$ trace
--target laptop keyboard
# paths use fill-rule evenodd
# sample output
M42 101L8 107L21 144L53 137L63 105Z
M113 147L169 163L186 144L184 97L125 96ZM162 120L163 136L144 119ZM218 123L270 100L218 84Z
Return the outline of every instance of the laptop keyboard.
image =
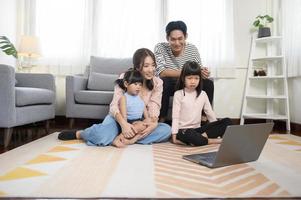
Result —
M199 159L205 161L209 163L213 163L216 157L216 154L218 153L214 152L208 152L210 153L206 153L199 155Z

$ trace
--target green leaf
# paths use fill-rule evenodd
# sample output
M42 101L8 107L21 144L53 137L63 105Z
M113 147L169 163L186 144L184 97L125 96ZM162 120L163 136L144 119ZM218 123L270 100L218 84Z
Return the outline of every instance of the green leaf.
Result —
M11 45L7 44L5 45L4 45L0 47L1 49L5 49L11 47Z
M257 20L253 22L253 25L256 27L258 27L260 23L260 22L261 21Z
M269 23L273 22L273 18L272 17L268 17L267 20Z
M1 41L0 44L8 44L8 42L6 41Z
M273 18L271 16L267 15L258 15L255 19L254 23L253 21L253 26L256 27L260 28L265 27L268 25L266 24L273 22Z
M0 47L5 54L14 56L15 58L19 58L18 57L17 51L15 47L6 36L0 36L0 44L2 44L2 46L0 46Z

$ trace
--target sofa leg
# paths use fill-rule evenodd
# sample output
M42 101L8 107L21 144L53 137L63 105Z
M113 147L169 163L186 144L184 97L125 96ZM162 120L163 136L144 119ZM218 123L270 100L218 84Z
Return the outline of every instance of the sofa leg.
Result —
M4 148L6 149L8 146L10 142L13 131L13 128L5 128L4 131Z
M45 125L45 129L47 136L49 134L50 130L50 120L46 120Z
M69 129L72 129L74 124L75 119L74 118L70 118L69 121Z

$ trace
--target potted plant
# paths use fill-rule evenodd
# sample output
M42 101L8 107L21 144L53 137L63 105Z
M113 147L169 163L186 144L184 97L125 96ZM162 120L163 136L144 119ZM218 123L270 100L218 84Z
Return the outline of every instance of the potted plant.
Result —
M18 57L18 53L15 47L6 36L0 36L0 48L5 54L14 56L17 60Z
M266 26L270 23L273 22L274 19L271 16L267 15L259 15L255 18L257 19L253 22L253 26L256 28L258 28L258 38L264 37L268 37L272 35L271 34L270 27Z

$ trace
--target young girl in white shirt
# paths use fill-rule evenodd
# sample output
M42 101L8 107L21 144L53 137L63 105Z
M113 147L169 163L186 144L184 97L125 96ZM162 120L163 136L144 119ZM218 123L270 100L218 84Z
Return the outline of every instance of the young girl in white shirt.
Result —
M195 146L200 146L210 144L220 143L223 135L227 126L232 124L231 120L228 118L217 120L214 112L213 111L207 95L205 91L202 91L202 83L201 68L197 62L189 61L184 64L181 73L177 86L177 90L174 95L173 101L172 118L172 142L176 144L185 144ZM210 122L202 126L201 125L201 118L203 109L209 121Z

